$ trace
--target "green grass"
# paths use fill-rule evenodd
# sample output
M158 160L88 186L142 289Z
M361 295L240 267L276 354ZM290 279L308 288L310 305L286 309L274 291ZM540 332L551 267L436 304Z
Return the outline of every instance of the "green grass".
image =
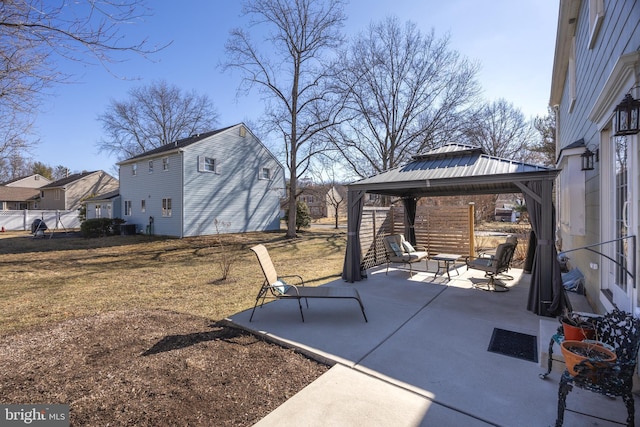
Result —
M289 240L284 237L284 232L235 234L181 239L153 238L142 236L116 236L92 239L66 237L61 232L50 239L34 239L27 233L1 233L0 238L0 335L19 332L76 317L117 310L160 308L202 316L217 320L252 307L263 277L255 256L248 248L260 242L266 245L279 274L301 274L308 285L315 286L339 279L342 270L347 234L338 230L303 231L300 238ZM227 279L223 280L223 253L232 261Z

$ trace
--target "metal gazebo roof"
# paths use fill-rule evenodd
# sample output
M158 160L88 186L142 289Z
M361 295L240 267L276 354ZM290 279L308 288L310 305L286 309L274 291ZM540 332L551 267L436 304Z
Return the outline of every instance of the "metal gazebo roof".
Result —
M404 165L348 185L352 189L364 189L366 192L401 197L414 197L482 194L519 193L523 190L517 183L525 181L540 180L554 180L560 170L546 167L487 155L482 148L459 144L449 144L440 148L432 150L423 155L413 156L413 160Z

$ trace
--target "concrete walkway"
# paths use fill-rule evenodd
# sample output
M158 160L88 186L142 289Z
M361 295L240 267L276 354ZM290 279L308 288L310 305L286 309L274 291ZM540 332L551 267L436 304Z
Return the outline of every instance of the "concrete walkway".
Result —
M513 269L514 280L506 282L510 287L510 292L496 293L473 289L472 282L481 280L483 273L460 267L448 281L446 275L434 277L434 273L420 272L410 278L407 270L369 270L369 278L353 285L338 280L330 286L355 286L360 293L370 322L365 323L357 303L352 300L310 300L302 323L296 301L275 301L257 309L253 321L249 322L251 310L234 315L228 320L234 324L295 348L332 365L330 370L256 424L261 427L279 426L550 426L555 424L558 382L563 364L558 365L545 381L538 378L546 363L546 350L551 335L557 326L557 320L537 316L526 310L530 276ZM615 426L625 422L626 411L621 399L611 399L575 388L568 396L564 426ZM536 336L544 360L534 362L487 351L495 327ZM584 298L573 295L574 309L586 311L588 307ZM561 352L556 346L554 357Z

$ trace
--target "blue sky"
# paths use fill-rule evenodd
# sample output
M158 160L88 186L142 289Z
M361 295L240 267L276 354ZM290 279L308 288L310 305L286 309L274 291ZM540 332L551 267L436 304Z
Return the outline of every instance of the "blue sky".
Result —
M116 159L98 152L96 144L104 135L97 119L106 109L111 99L126 100L130 89L162 79L187 91L194 90L211 98L220 115L219 126L223 127L245 121L257 121L264 108L257 96L235 98L240 76L236 73L222 73L218 65L224 58L224 46L231 28L242 26L244 21L240 16L240 0L186 0L182 2L149 1L153 15L145 18L145 22L126 29L127 37L147 36L151 43L162 44L173 42L170 46L153 56L151 61L134 56L125 62L112 65L109 72L102 67L75 63L65 63L59 68L74 75L74 83L54 86L43 102L35 124L40 143L35 159L51 166L65 165L73 172L101 169L117 177ZM546 114L550 89L559 0L395 0L391 1L351 0L346 9L348 20L344 29L347 35L353 35L365 29L369 23L379 21L388 16L397 16L401 22L412 20L424 34L433 28L437 36L450 35L450 47L469 59L478 61L482 67L478 76L486 100L505 98L523 111L527 118Z

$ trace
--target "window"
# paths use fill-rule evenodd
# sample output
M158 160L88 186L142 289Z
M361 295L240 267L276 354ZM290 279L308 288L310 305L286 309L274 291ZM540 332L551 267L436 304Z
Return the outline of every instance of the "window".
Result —
M41 199L45 197L45 192L42 190L41 189L40 196Z
M172 199L170 198L163 198L162 201L162 216L165 217L171 217L172 213Z
M148 165L148 172L149 174L153 173L153 160L149 160Z
M101 206L100 204L96 204L95 207L95 218L100 218L102 217L101 212Z
M219 162L215 158L203 156L198 156L198 170L201 172L211 172L219 174L220 172L219 167Z
M124 206L124 215L127 216L131 216L132 214L132 202L128 200L126 200Z
M108 218L112 218L112 208L111 204L107 204L106 206L107 210L107 216Z
M132 166L132 176L136 176L137 174L137 165L135 162Z
M244 126L240 126L239 131L239 136L244 138L245 136L246 138L246 128Z
M168 157L164 157L162 160L162 166L164 171L165 171L169 170L169 159Z
M60 189L55 189L54 198L56 200L61 200L62 190Z
M141 211L142 213L146 212L146 201L147 200L143 199L141 201Z
M264 180L270 180L271 178L271 172L270 168L264 167L260 169L259 179Z

